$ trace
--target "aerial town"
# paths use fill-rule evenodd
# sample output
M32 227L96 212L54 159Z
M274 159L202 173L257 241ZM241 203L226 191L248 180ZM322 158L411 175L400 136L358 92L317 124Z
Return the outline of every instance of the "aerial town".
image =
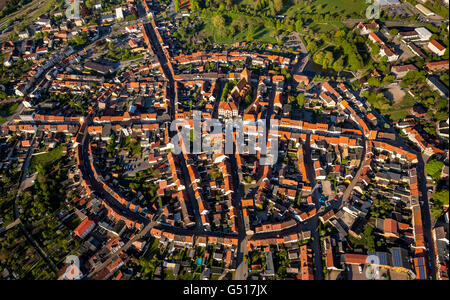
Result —
M0 280L449 280L449 0L74 0L68 10L66 0L0 0Z

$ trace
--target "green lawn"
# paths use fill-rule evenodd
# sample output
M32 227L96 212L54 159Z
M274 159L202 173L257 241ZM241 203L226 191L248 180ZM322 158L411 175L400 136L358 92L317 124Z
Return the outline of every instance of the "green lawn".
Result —
M290 6L286 5L287 10L281 13L290 17L295 17L295 15L300 13L305 14L332 14L341 15L344 19L349 15L356 13L362 16L368 6L364 0L310 0L305 2ZM238 0L237 3L241 6L247 6L254 7L254 0Z
M311 30L313 30L313 32L320 33L327 33L331 31L335 31L340 30L345 28L345 26L342 22L336 21L326 21L328 22L324 23L317 22L310 25Z
M55 162L60 159L63 155L63 150L62 152L64 145L62 144L46 153L40 154L32 157L31 161L30 170L35 170L36 166L41 165L47 166L48 165Z
M414 103L414 99L408 95L406 95L401 102L395 104L390 107L391 108L383 112L384 114L390 117L391 120L396 121L403 120L408 114L407 110L412 107L413 107Z
M222 33L225 28L218 28L213 25L213 21L214 13L206 12L202 14L202 16L205 22L205 25L201 32L206 35L213 37L214 41L221 44L232 44L238 42L244 41L247 39L247 35L251 32L249 27L239 32L233 36ZM248 21L259 22L262 24L254 31L252 31L254 39L259 41L271 43L275 43L276 41L275 37L276 33L276 29L274 28L264 26L264 22L262 22L259 18L237 14L230 12L226 14L229 17L227 21L226 27L227 28L234 22L239 19L246 18Z
M357 13L360 17L365 15L365 11L368 6L365 1L359 0L312 0L310 5L300 4L294 5L289 8L284 15L294 17L298 14L327 14L344 19L355 17Z

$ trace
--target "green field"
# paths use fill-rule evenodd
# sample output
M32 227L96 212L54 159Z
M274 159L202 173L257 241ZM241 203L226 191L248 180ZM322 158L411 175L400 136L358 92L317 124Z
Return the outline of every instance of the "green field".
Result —
M214 40L218 43L225 44L229 44L247 40L248 33L253 33L253 39L264 42L275 43L276 41L275 35L276 29L271 27L265 26L264 22L262 22L260 18L249 16L242 15L237 13L231 13L233 12L226 13L226 21L225 28L217 28L213 23L214 13L206 12L202 14L202 16L205 22L205 25L201 32L208 36L212 36ZM223 33L222 31L241 20L246 20L247 23L254 23L256 28L255 30L252 30L250 26L234 35Z
M414 99L408 95L407 94L402 101L391 106L390 110L383 111L384 114L388 116L394 121L398 121L404 119L408 114L407 110L414 106Z
M328 33L332 31L335 31L345 29L346 27L342 22L336 21L329 21L325 23L316 22L318 23L313 23L310 27L310 28L313 32L320 33Z
M332 31L336 31L344 28L343 20L351 18L363 18L368 4L361 0L316 0L304 1L293 5L285 4L284 8L279 14L284 16L284 20L274 17L272 4L257 10L254 4L254 0L243 0L235 2L239 6L239 11L233 10L216 11L215 9L210 9L204 10L201 14L204 24L200 31L202 36L212 38L216 43L223 44L231 44L236 42L253 40L270 43L277 43L277 37L280 33L280 29L284 29L287 32L292 31L292 25L300 17L304 20L304 29L310 29L314 32L319 33L326 33ZM217 14L222 15L225 20L222 26L218 26L214 19ZM285 26L280 26L280 22L285 25L289 23L291 27Z
M63 155L63 150L62 152L64 145L62 144L46 153L41 154L33 156L31 161L30 170L31 172L35 171L36 167L39 165L47 166L55 162L60 159Z
M306 4L300 4L294 5L287 10L286 15L294 18L297 14L327 14L344 19L356 17L358 16L361 17L365 15L365 11L368 6L363 0L312 0L310 5Z
M329 14L335 16L335 17L340 16L344 19L364 16L365 11L369 4L366 4L364 0L305 0L296 2L303 2L301 3L289 6L287 4L285 11L280 13L288 17L294 17L299 14L306 14L310 15L319 14ZM241 0L236 2L241 6L248 6L253 7L254 0Z

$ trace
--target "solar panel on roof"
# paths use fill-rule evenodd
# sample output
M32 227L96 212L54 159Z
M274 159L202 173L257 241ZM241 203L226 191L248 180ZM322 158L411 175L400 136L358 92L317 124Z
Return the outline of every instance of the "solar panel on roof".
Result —
M424 262L423 257L419 257L418 260L419 265L422 266L424 265Z
M388 265L387 261L387 257L386 253L378 253L378 255L380 262L381 265Z
M400 253L399 249L393 249L392 254L393 252L393 260L394 266L398 267L401 266L402 266Z
M420 265L419 268L419 272L418 276L419 274L419 279L423 279L422 280L426 279L425 276L425 270L423 265Z

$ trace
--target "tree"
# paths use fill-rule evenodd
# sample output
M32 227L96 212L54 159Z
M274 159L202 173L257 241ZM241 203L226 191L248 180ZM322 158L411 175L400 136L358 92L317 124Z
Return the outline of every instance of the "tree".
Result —
M93 1L89 0L86 0L84 3L88 9L92 9L93 5Z
M379 79L375 77L372 77L368 79L367 82L370 86L378 87L382 84L381 83Z
M248 32L248 33L246 37L246 41L250 42L254 40L254 36L252 32Z
M199 0L190 0L191 8L192 11L200 11L201 9Z
M374 229L368 224L366 224L364 228L364 230L361 236L361 239L357 239L351 236L349 236L351 242L356 245L358 246L362 246L369 251L375 251L375 238L373 233Z
M333 54L331 51L326 51L325 54L325 56L323 60L323 64L322 65L323 69L327 69L333 65L333 59L334 61Z
M114 44L111 40L108 44L108 49L112 51L113 51L115 47L114 48Z
M390 36L395 37L399 32L399 30L394 28L395 29L391 29L389 32Z
M375 44L374 43L371 47L371 55L375 56L379 54L380 50L379 46Z
M388 75L384 77L382 82L384 83L382 84L389 84L395 81L395 75Z
M223 16L221 15L216 15L213 19L213 24L215 28L220 30L222 33L224 30L225 24L225 20Z
M339 56L339 59L335 61L333 65L333 69L337 72L338 72L338 75L342 70L343 72L344 66L344 59L342 55L340 58Z
M275 12L278 13L282 11L284 7L284 3L283 0L274 0L273 3Z
M444 213L443 206L449 204L449 191L447 190L440 190L442 191L435 192L433 196L433 202L432 213L435 218L438 218Z
M298 104L299 108L302 108L304 106L306 99L305 100L305 96L304 94L300 94L296 96L297 106Z
M300 19L296 21L295 26L295 30L298 32L302 31L303 27L303 23L301 19Z
M80 46L81 46L87 43L88 41L88 37L86 32L82 32L81 34L77 34L74 39L75 43Z
M348 65L350 66L350 70L355 71L357 71L362 68L362 62L359 56L353 53L348 55Z

